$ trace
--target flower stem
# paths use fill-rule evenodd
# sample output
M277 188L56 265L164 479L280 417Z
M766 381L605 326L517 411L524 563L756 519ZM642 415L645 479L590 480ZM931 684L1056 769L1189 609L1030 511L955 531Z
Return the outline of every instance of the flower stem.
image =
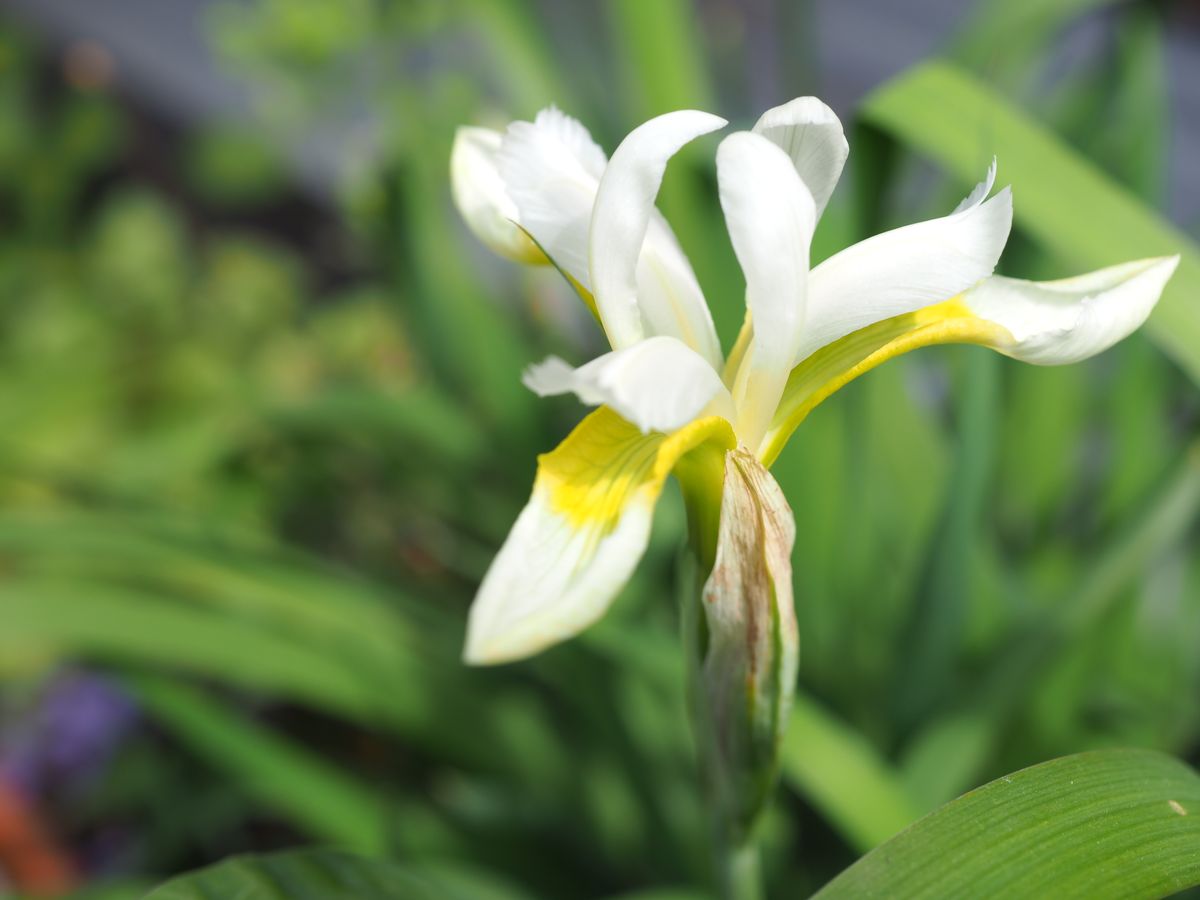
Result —
M752 838L748 838L743 842L728 841L723 838L721 842L721 893L724 900L762 900L764 895L761 877L759 849Z

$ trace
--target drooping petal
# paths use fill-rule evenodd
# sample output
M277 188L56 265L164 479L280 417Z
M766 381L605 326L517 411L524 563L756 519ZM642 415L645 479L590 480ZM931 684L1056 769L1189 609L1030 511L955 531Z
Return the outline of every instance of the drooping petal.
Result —
M705 359L677 339L661 336L649 338L626 349L612 351L578 368L573 368L558 357L552 357L526 370L524 384L540 396L574 393L585 404L609 406L644 432L670 432L692 421L706 411L732 419L732 406L728 392L717 373Z
M779 146L789 155L798 173L812 194L819 218L835 188L848 155L849 149L840 120L830 108L816 97L798 97L788 103L765 112L754 126L753 131L766 137Z
M613 347L619 349L632 345L647 335L639 302L639 260L652 216L655 199L669 160L682 146L694 139L725 126L725 119L693 109L664 114L645 123L630 133L614 153L600 185L592 215L589 248L590 285L606 332ZM706 307L701 311L688 307L685 318L704 318L712 328ZM655 322L680 316L652 310L644 318ZM646 303L656 303L659 298L645 296Z
M586 254L589 224L598 185L606 165L606 157L581 123L551 106L539 112L533 122L515 121L508 126L496 156L499 173L518 213L517 219L559 267L587 288L589 283Z
M1072 278L1040 283L994 276L966 293L962 299L972 314L1001 326L1011 337L1011 341L994 345L996 350L1023 361L1046 366L1076 362L1105 350L1143 324L1157 302L1180 257L1174 256L1129 262Z
M799 348L805 321L805 305L810 245L816 218L815 202L785 152L767 138L750 132L740 132L726 138L717 149L719 194L733 246L747 281L746 302L753 324L753 338L734 379L733 394L738 417L735 428L741 440L754 447L770 423Z
M814 408L847 383L888 360L921 347L950 343L967 343L987 346L1023 361L1039 364L1063 364L1078 361L1105 350L1141 325L1152 310L1179 260L1174 256L1125 263L1071 279L1038 283L993 276L972 290L938 304L872 324L820 348L793 369L772 425L757 451L766 466L772 464L793 431Z
M483 581L470 612L464 657L472 664L500 663L525 657L577 634L601 617L629 578L647 545L654 506L669 472L683 456L708 441L724 450L735 446L729 423L717 417L700 420L673 434L644 434L609 408L603 408L589 415L557 449L541 457L532 495Z
M451 187L454 201L468 227L490 249L502 256L524 263L546 263L545 256L516 224L518 212L516 204L508 193L498 168L497 157L502 141L501 133L488 128L462 127L457 130L451 153Z
M816 267L810 274L807 323L797 362L821 347L870 324L936 303L969 289L992 273L1005 245L1012 224L1011 192L1007 187L989 200L983 200L994 184L994 165L983 183L951 215L899 228L869 238L838 253Z

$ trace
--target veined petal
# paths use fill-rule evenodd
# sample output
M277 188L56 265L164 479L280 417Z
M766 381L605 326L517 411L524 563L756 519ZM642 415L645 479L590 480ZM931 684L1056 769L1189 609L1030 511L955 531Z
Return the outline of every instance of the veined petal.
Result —
M508 194L514 202L519 222L560 268L586 288L589 284L586 255L588 229L596 192L607 162L604 154L581 123L551 106L539 112L533 122L515 121L508 126L496 155L498 170Z
M807 323L797 363L819 348L870 324L933 304L967 290L991 274L1007 241L1012 219L1011 191L1006 188L989 200L984 200L995 179L994 164L985 181L950 215L885 232L847 248L816 267L810 274Z
M788 103L764 112L752 130L771 140L789 155L796 170L812 194L816 207L816 214L819 218L836 186L849 152L842 125L834 111L817 98L809 96L796 98Z
M498 254L519 262L545 264L546 258L532 240L517 227L518 211L516 204L507 192L496 162L502 139L501 133L491 129L475 127L460 127L456 133L451 153L451 187L454 201L468 227L485 245Z
M705 410L732 420L732 405L729 394L717 373L704 358L674 337L653 337L627 348L610 352L578 368L573 368L557 357L551 357L527 370L522 381L539 396L574 393L586 404L609 406L644 432L671 432L697 418Z
M709 442L724 450L735 446L729 423L717 417L700 420L673 434L644 434L609 408L603 408L589 415L556 450L541 456L532 495L486 575L471 609L464 657L472 664L500 663L525 657L578 633L602 616L632 573L647 544L654 506L669 472L688 453Z
M1076 362L1105 350L1143 324L1157 302L1180 257L1174 256L1129 262L1072 278L1039 283L995 276L964 294L963 302L974 315L999 325L1010 335L1012 340L994 344L996 350L1023 361L1046 366Z
M720 199L735 252L746 278L746 304L753 323L753 338L733 382L733 395L738 417L734 427L742 441L753 447L768 428L799 348L805 320L805 304L810 245L816 218L815 201L785 152L768 138L749 132L740 132L727 137L718 148L717 165Z
M695 138L723 127L727 121L713 115L692 109L665 114L647 122L630 133L614 153L601 181L592 215L589 248L590 283L605 330L615 350L630 346L647 335L639 303L638 262L652 217L655 199L669 160L681 147ZM645 319L655 321L666 317L653 310Z
M814 408L847 383L888 360L920 347L949 343L969 343L987 346L1020 360L1044 365L1076 362L1108 348L1144 323L1179 261L1175 256L1125 263L1071 279L1034 283L994 276L972 290L938 304L872 324L819 349L793 369L771 427L757 451L766 466L773 462L794 430Z

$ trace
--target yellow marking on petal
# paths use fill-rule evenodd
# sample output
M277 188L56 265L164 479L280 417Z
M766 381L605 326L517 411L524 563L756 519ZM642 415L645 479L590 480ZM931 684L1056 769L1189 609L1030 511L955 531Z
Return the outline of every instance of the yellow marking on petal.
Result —
M600 538L615 528L627 503L638 497L651 504L656 500L668 475L685 456L711 441L725 451L736 445L730 424L723 418L714 416L697 420L671 434L643 433L608 407L602 407L589 415L555 450L540 456L535 490L545 490L552 509L577 529L587 529Z
M549 257L545 254L538 243L532 239L528 233L522 228L518 237L515 237L509 249L512 260L523 264L535 266L543 266L551 264Z
M770 429L759 449L759 457L767 467L774 462L794 430L818 405L846 384L884 362L921 347L950 343L971 343L1002 348L1013 341L1011 334L1003 327L974 315L958 295L946 301L876 323L854 332L816 351L792 370Z

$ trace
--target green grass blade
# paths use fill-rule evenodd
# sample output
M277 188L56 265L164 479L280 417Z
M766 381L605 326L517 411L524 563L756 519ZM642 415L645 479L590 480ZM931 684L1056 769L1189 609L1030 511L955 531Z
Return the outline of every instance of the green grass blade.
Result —
M1162 897L1200 883L1200 776L1179 761L1150 751L1115 750L1082 754L1055 760L1003 777L938 809L846 870L816 896L825 900L865 897L914 898L971 897L1085 897L1095 900Z
M614 0L609 8L614 34L626 64L622 69L630 74L629 87L636 117L643 119L681 108L711 109L713 92L702 49L701 34L694 7L690 0L659 0L649 3L638 0Z
M42 579L24 579L7 582L0 590L0 605L4 610L4 633L0 637L0 647L6 654L9 647L36 646L97 660L162 666L178 671L217 676L228 683L298 700L331 712L365 718L379 700L378 691L317 650L240 623L227 616L180 603L161 602L159 597L135 590Z
M1181 254L1180 266L1146 327L1153 338L1196 381L1200 382L1200 247L1056 137L981 82L952 65L936 61L916 67L878 90L866 100L862 112L867 121L914 149L933 158L965 182L976 178L980 160L995 153L1000 161L1000 182L1013 184L1016 225L1044 249L1081 271L1140 257Z
M368 860L329 850L303 850L264 855L239 856L171 880L148 894L145 900L211 900L215 898L238 898L244 900L394 900L519 900L524 896L491 876L472 867L443 865L435 866L404 865L382 860Z
M192 688L163 677L141 676L126 679L142 706L156 721L179 738L186 747L223 772L259 802L285 816L316 839L374 855L385 851L388 840L384 810L376 794L294 743L237 716Z
M554 103L567 110L573 110L575 105L570 81L563 77L540 18L528 4L511 2L507 0L466 0L462 4L462 17L477 33L483 45L494 59L495 81L507 87L515 106L514 112L531 117L541 107Z
M781 755L783 777L787 784L805 797L827 817L853 846L862 851L872 848L907 826L921 814L895 774L866 739L833 717L810 699L798 693L796 698L791 725L786 735Z
M923 718L945 695L961 648L970 604L973 551L979 539L993 476L999 390L1000 360L986 351L969 347L963 358L957 400L959 443L939 527L932 538L931 550L902 646L908 654L905 677L897 681L894 709L903 727L910 727Z
M953 42L950 54L965 65L974 65L995 77L1007 74L1016 69L1029 69L1030 58L1034 56L1073 20L1086 14L1115 4L1118 0L1059 0L1051 4L1043 0L995 0L989 3L979 4L970 16L967 25Z

